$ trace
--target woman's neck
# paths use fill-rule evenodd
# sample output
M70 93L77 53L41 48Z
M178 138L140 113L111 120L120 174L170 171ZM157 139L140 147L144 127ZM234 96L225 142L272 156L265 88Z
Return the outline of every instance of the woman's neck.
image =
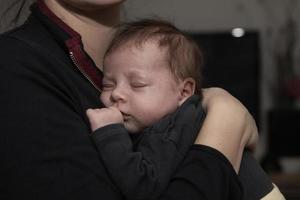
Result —
M114 26L118 24L120 19L120 5L111 6L102 8L97 10L93 10L83 11L70 6L66 4L61 1L51 0L45 0L45 2L49 8L53 12L63 21L69 26L81 35L85 51L89 54L96 64L99 69L102 69L103 59L104 54L113 36Z

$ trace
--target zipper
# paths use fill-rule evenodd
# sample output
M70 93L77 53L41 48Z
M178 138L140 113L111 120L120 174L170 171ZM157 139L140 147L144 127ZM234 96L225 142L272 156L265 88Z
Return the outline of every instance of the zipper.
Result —
M71 59L73 63L81 73L94 87L95 88L100 92L102 92L102 91L90 78L79 66L74 56L74 54L71 50L69 53Z

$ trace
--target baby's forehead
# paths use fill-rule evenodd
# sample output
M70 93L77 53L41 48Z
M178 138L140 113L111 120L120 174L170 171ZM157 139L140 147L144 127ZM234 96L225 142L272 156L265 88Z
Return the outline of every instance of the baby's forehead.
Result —
M104 59L104 66L108 65L116 60L116 59L120 61L120 59L126 62L132 58L134 60L138 60L138 63L144 65L146 64L153 69L159 66L160 67L164 67L170 70L169 53L166 48L159 45L159 41L154 38L149 38L146 40L136 40L132 39L125 42L120 43L109 51L106 55Z
M160 51L163 51L167 48L162 47L159 43L159 42L158 38L149 38L144 40L134 39L130 40L123 43L118 46L117 46L115 50L121 49L122 50L141 50L145 49L150 46L154 48L151 49L156 49Z
M149 38L149 40L141 42L139 41L131 40L121 44L117 46L106 54L104 58L104 63L106 63L106 61L113 61L110 59L119 59L118 57L122 54L127 53L125 54L129 56L127 57L139 57L141 56L147 59L149 57L147 56L145 57L144 55L154 54L156 58L156 60L163 60L168 62L168 56L169 54L167 49L163 47L162 48L156 40L150 40Z

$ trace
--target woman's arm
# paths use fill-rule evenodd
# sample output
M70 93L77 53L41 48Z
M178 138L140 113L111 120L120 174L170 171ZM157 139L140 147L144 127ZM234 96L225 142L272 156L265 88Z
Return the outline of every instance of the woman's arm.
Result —
M249 152L244 152L239 175L236 174L229 160L238 159L234 149L230 150L230 145L236 142L242 145L249 144L254 145L257 139L257 128L252 118L246 109L232 96L222 89L212 88L204 91L204 105L208 111L209 118L205 118L205 128L200 131L201 135L198 136L196 143L205 145L194 145L187 154L183 163L178 169L171 181L168 188L161 199L166 200L172 199L183 200L187 198L191 200L208 199L246 199L260 199L264 197L269 197L274 189L271 180L259 165L259 164ZM239 140L235 140L234 136L240 135ZM235 145L235 148L240 152L239 145ZM275 193L280 196L280 190Z
M207 111L207 115L203 125L195 142L197 144L207 145L216 149L224 154L234 167L235 171L238 172L244 148L246 146L253 148L258 138L258 131L254 120L248 111L237 99L221 88L203 89L203 106Z

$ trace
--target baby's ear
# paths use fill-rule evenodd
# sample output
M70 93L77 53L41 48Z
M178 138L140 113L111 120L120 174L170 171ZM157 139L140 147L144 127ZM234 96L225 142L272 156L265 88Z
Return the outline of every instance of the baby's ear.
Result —
M196 83L194 79L190 77L185 79L180 83L180 92L179 103L178 101L179 105L179 106L183 104L184 101L193 95L195 91Z

